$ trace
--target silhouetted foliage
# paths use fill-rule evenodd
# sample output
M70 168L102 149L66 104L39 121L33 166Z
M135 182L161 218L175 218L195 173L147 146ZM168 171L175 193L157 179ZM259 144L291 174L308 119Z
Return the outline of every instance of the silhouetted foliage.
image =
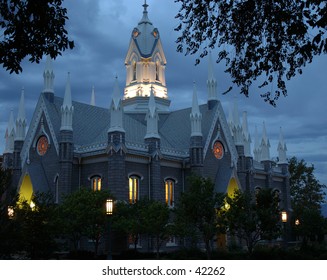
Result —
M17 0L0 0L0 62L7 71L18 73L22 71L21 62L28 55L30 62L39 62L44 54L49 54L53 58L61 54L61 52L69 48L72 49L74 46L74 42L69 40L65 26L67 18L67 9L62 7L63 0L27 0L23 1Z
M319 183L314 174L314 166L307 166L307 163L303 159L299 161L296 157L292 157L289 161L290 185L291 203L293 211L293 218L292 225L295 235L303 237L303 245L307 245L307 241L321 241L327 232L327 224L326 220L321 213L321 204L325 202L325 194L326 186ZM298 218L299 224L295 226L295 220Z
M207 55L210 49L219 48L217 62L225 61L226 67L226 72L230 74L233 83L241 88L241 93L248 97L251 84L260 77L260 92L264 100L275 106L280 95L287 95L286 81L301 73L303 68L312 61L314 56L327 53L327 40L326 36L327 18L327 2L323 0L275 0L271 1L261 0L238 0L234 1L216 0L174 0L181 4L179 12L176 17L181 23L174 29L181 32L177 40L177 50L186 54L199 54L195 64L200 63L200 59ZM262 91L267 85L273 86L275 90Z
M243 240L245 240L249 253L251 254L256 244L261 240L271 240L277 238L280 234L280 210L278 205L279 199L273 192L271 189L265 188L260 190L255 194L248 191L243 192L239 191L235 191L234 197L227 197L226 200L229 206L225 214L228 228L230 234L234 235Z
M210 258L210 254L212 250L211 244L214 236L215 236L223 230L222 218L217 214L224 204L225 194L215 193L213 182L209 179L197 176L193 176L189 178L189 188L181 196L175 211L176 216L175 223L176 231L178 235L190 238L196 241L200 239L204 242L208 258Z

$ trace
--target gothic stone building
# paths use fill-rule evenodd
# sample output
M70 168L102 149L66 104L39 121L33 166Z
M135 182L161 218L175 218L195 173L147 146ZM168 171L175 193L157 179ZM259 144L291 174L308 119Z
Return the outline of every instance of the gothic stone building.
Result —
M264 125L261 141L256 134L252 156L251 149L251 139L248 130L246 111L241 122L236 102L227 119L218 96L211 58L209 54L207 87L208 99L206 104L199 105L195 85L192 93L192 103L189 108L171 111L166 84L165 75L166 60L158 29L154 27L148 17L147 5L145 4L142 18L132 32L125 61L126 69L126 85L123 93L119 90L117 78L109 108L102 108L95 105L93 91L91 104L83 104L72 100L69 74L67 81L64 97L57 96L54 91L54 73L48 57L44 73L44 90L40 95L27 134L26 129L27 123L24 108L24 91L22 92L17 119L11 113L6 134L6 146L3 157L4 166L13 169L14 183L21 195L30 201L33 191L52 192L56 202L60 203L63 196L76 190L81 186L88 186L94 190L109 189L116 199L133 203L142 197L147 197L167 203L172 208L182 192L186 190L186 178L193 172L212 179L217 192L231 193L236 189L254 189L258 187L268 187L276 189L280 194L282 208L289 210L289 187L285 144L281 133L278 149L278 162L271 161L269 140ZM167 246L175 244L172 239Z

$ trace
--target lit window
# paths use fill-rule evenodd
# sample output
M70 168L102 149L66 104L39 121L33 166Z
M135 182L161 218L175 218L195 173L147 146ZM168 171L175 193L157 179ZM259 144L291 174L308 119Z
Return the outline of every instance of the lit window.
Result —
M136 79L136 62L134 61L132 62L133 72L133 81L137 80Z
M139 184L139 178L135 176L131 176L129 179L129 203L134 203L138 200Z
M156 65L156 80L159 81L160 80L159 73L159 63L157 60Z
M169 208L170 207L174 207L174 181L170 179L169 179L165 181L165 201Z
M93 191L101 191L102 181L101 177L97 176L95 176L91 178L91 187Z

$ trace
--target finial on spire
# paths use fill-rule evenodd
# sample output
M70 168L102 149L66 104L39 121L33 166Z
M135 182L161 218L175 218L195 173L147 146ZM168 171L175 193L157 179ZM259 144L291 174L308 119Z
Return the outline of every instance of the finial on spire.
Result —
M147 12L147 7L149 6L146 1L147 0L144 0L144 5L143 3L144 11L145 12Z

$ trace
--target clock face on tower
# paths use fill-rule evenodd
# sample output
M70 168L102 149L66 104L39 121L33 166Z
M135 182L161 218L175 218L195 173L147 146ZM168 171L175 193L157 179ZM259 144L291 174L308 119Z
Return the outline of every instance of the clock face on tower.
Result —
M216 141L213 146L213 150L214 156L218 159L222 159L224 155L224 149L222 143L220 141Z
M42 136L38 139L37 144L37 151L40 156L42 156L47 152L49 145L48 140L46 136Z

